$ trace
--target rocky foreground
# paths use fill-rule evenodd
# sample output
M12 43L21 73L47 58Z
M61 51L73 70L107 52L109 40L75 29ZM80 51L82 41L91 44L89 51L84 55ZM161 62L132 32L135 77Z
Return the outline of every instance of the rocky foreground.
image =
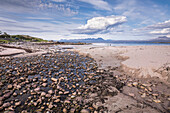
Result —
M111 86L101 86L100 80L102 79L102 74L105 71L97 71L97 66L95 62L92 58L81 56L76 53L70 52L59 52L54 54L49 54L37 56L17 58L12 58L0 59L0 112L8 112L6 111L14 112L23 112L21 113L30 112L65 112L63 113L70 112L81 112L85 113L103 111L107 111L107 109L102 106L95 106L93 102L94 101L98 98L100 102L105 100L99 98L97 94L101 95L112 95L112 96L117 94L119 89L123 86L123 83L119 82L114 78L111 80L113 81ZM96 98L91 100L85 100L89 94ZM90 94L96 92L96 94ZM107 89L109 87L112 89Z
M48 113L52 112L61 113L61 112L66 113L104 113L137 113L141 112L158 113L168 113L170 109L170 86L156 78L145 79L133 77L128 75L121 70L121 66L116 64L120 61L116 61L117 56L114 59L116 67L109 67L105 70L99 68L96 61L92 58L86 55L81 55L76 52L57 50L58 51L49 52L42 54L24 57L1 57L0 60L0 112L4 113L16 113L41 112Z

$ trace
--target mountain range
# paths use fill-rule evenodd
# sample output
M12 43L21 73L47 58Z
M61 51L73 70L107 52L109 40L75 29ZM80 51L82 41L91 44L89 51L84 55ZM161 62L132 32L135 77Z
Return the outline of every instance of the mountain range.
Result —
M80 42L85 43L170 43L170 38L166 36L162 36L154 39L146 40L106 40L102 38L93 38L79 39L68 39L70 40L65 39L61 39L60 42L71 42L76 43Z

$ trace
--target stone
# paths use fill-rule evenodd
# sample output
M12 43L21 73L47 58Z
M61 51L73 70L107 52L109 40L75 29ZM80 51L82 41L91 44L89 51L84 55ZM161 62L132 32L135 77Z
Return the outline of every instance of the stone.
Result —
M35 92L39 92L40 91L40 87L38 87L34 89Z
M13 87L10 83L7 87L8 89L12 89Z
M65 91L64 94L69 94L69 91Z
M147 97L146 96L146 93L144 93L140 96L143 98Z
M16 101L15 106L17 106L21 105L21 101L17 102Z
M61 91L59 91L59 95L63 94L63 92Z
M47 82L47 79L42 79L43 82Z
M54 106L51 104L49 104L48 107L50 109L52 109Z
M133 82L133 84L132 85L136 87L138 84L138 82Z
M9 107L11 105L8 101L6 104L5 102L2 106L5 108Z
M63 110L63 113L67 113L67 109L65 107Z
M157 99L152 101L156 102L154 103L160 103L161 101Z
M47 83L43 83L42 86L45 87L47 86Z
M71 102L69 100L65 100L64 103L70 104Z
M71 108L69 112L71 113L75 113L76 110L73 108Z
M51 94L46 94L46 97L49 98L51 97Z
M57 99L53 102L57 103L60 102L60 99Z
M47 93L43 92L42 91L41 96L45 96L46 94Z
M83 109L82 108L81 113L89 113L91 112L87 109Z
M17 95L16 91L15 93L14 91L13 96L16 97Z
M54 93L53 90L49 90L48 92L49 94L53 94Z
M57 82L58 79L54 78L52 78L50 79L54 82Z
M0 107L3 103L3 101L0 101Z
M19 85L18 84L16 88L18 89L21 89L21 86Z

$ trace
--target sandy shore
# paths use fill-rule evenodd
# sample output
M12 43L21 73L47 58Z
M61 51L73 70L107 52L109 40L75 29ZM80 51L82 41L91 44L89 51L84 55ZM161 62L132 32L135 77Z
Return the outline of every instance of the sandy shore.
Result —
M77 45L75 50L78 51L83 54L88 54L94 58L97 62L99 67L102 68L113 68L121 66L124 71L130 75L140 77L146 78L151 77L159 77L160 79L167 80L169 81L170 77L169 69L170 67L170 46L126 46L106 47L99 46L95 47L91 46L85 48Z
M81 109L89 112L90 111L94 112L95 111L104 111L110 113L120 112L121 113L136 113L141 112L158 113L163 112L168 113L170 109L169 103L170 99L170 93L169 86L167 83L169 75L169 55L170 46L120 46L114 47L91 45L60 45L52 46L32 45L20 45L24 48L30 49L31 46L33 52L31 53L26 52L15 55L17 52L24 51L24 49L19 49L12 51L15 48L6 48L0 47L0 53L3 55L7 54L13 57L21 57L19 58L14 58L10 59L2 57L1 62L3 66L6 65L6 67L0 67L1 69L2 75L5 75L7 81L12 81L9 83L3 80L3 77L0 81L0 86L3 90L0 93L0 111L5 109L6 110L10 109L10 105L17 106L18 102L17 100L14 105L11 99L15 96L25 96L25 94L37 95L39 99L32 97L35 101L33 106L44 105L41 103L35 102L40 99L42 102L40 93L45 93L50 94L48 98L55 99L56 95L60 95L56 98L62 99L59 97L63 94L61 93L68 94L62 87L62 85L67 83L67 77L73 77L67 74L71 73L68 69L72 68L79 73L85 68L86 76L82 79L77 75L80 78L78 79L87 83L81 87L77 84L69 86L69 84L67 84L67 87L79 87L74 93L74 91L65 99L61 101L55 100L61 104L59 105L64 105L65 101L69 102L71 106L75 102L79 103L83 107L78 109L79 113ZM54 89L50 90L56 83L60 84L59 79L64 79L60 87L57 85L58 90L53 92ZM49 105L47 104L46 108L49 108L49 110L55 110L52 108L56 107L50 99L48 99ZM13 87L15 91L16 84L18 84L26 90L18 90L20 93L13 92ZM86 65L88 66L93 65L94 69L80 67L82 62L87 61ZM15 64L18 68L14 68L10 69L6 72L11 62ZM65 107L61 106L57 107L59 111L67 109L71 111L72 109ZM85 56L79 56L79 54L66 51L64 50L76 51ZM73 83L77 83L74 78L69 78ZM95 80L98 81L94 84L88 80ZM22 100L26 104L30 105L33 103L29 103L24 100ZM44 86L48 91L41 90ZM89 74L89 70L94 71L94 73ZM92 63L92 61L97 62L98 67L97 69L96 63ZM15 69L18 69L20 73L17 73L16 73ZM58 71L58 68L59 68L66 71ZM37 77L36 73L38 73L42 76ZM58 80L55 75L57 73L59 78ZM21 85L25 84L25 80L27 80L27 85ZM19 106L22 106L24 104L20 102ZM51 81L47 81L47 78L53 80ZM38 110L44 111L43 108ZM17 63L19 59L21 63ZM77 67L74 67L74 65L76 63ZM22 75L18 78L18 74ZM13 82L14 78L17 80ZM34 110L38 109L36 106ZM161 79L157 79L158 76ZM73 97L74 95L74 99L69 97ZM13 109L16 111L19 109ZM64 72L66 74L61 74ZM55 83L50 83L55 81ZM30 87L32 89L30 92ZM13 93L13 96L10 95ZM81 71L77 70L81 69ZM11 76L14 74L15 76ZM28 88L25 86L29 86ZM45 54L47 55L40 55ZM58 67L57 69L56 64ZM69 67L62 67L67 66ZM12 103L10 104L8 102Z

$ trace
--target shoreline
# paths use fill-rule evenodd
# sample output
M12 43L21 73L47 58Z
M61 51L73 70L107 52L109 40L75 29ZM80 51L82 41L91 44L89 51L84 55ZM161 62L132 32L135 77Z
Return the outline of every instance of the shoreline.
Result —
M11 59L15 61L15 58L23 60L22 56L23 57L29 61L30 57L34 62L30 63L26 63L27 67L32 65L40 66L40 62L36 65L36 59L43 59L42 62L48 62L44 59L54 60L54 58L61 59L65 58L59 62L59 66L64 63L68 63L69 61L73 62L77 58L89 58L97 63L97 67L93 63L94 69L98 68L93 73L89 73L90 69L87 68L86 73L87 77L83 78L82 80L88 83L83 85L74 92L71 92L71 95L65 100L70 102L71 105L73 101L80 102L79 99L85 103L80 105L89 107L83 107L79 110L93 111L105 111L110 113L113 112L126 112L124 113L133 112L153 112L157 113L162 112L167 112L170 110L168 102L170 101L170 92L169 90L170 86L163 81L163 82L159 79L153 77L145 78L147 77L132 76L131 73L127 73L129 69L127 67L127 71L121 67L124 65L121 63L130 59L131 58L124 53L127 53L129 48L133 47L110 47L87 45L61 45L56 47L48 46L44 46L38 45L40 46L34 46L35 53L30 53L28 54L12 56ZM50 74L42 76L41 75L41 79L33 76L30 80L25 76L23 76L27 81L31 81L30 84L40 84L40 88L44 85L52 87L50 84L45 84L49 82L47 81L43 82L42 77L46 77L44 79L49 78L50 80L53 76L54 78L53 71L43 70ZM60 84L60 81L58 81L61 77L66 84L67 82L64 77L70 77L70 75L66 76L63 73L63 71L59 72L57 71L59 78L51 80L56 80L56 83ZM46 53L37 55L38 51L36 50L43 50L48 52ZM73 53L68 53L73 51L74 52L78 52L80 56L78 57L74 57ZM64 92L64 89L58 86L57 87L59 91ZM91 80L95 80L98 82L94 84L88 81ZM81 66L75 67L69 64L71 68L72 66L77 70ZM9 64L10 58L7 58L7 65ZM70 96L75 96L75 99L70 99ZM58 95L59 92L55 92L55 95ZM68 107L63 108L59 110L61 111ZM61 101L62 105L65 105L64 102ZM135 48L141 48L143 47L139 46ZM53 60L51 64L55 65ZM3 94L6 95L5 89ZM133 72L134 74L138 74L137 72ZM54 96L54 93L49 94ZM25 45L26 48L30 46ZM63 50L62 48L69 48ZM52 57L56 55L59 57ZM73 78L72 81L76 83ZM38 96L38 92L37 94L32 94ZM88 67L91 63L87 64ZM75 63L81 63L79 61ZM54 85L55 87L55 83L51 83ZM76 87L80 87L75 84ZM99 74L100 76L95 76ZM45 92L48 94L50 92ZM83 94L78 94L81 92ZM52 109L50 106L46 106L49 107ZM144 46L146 49L148 48ZM67 58L73 59L71 60ZM68 72L66 73L64 72L67 75ZM35 93L33 89L33 93ZM60 96L63 94L59 94ZM138 50L144 50L140 49Z

